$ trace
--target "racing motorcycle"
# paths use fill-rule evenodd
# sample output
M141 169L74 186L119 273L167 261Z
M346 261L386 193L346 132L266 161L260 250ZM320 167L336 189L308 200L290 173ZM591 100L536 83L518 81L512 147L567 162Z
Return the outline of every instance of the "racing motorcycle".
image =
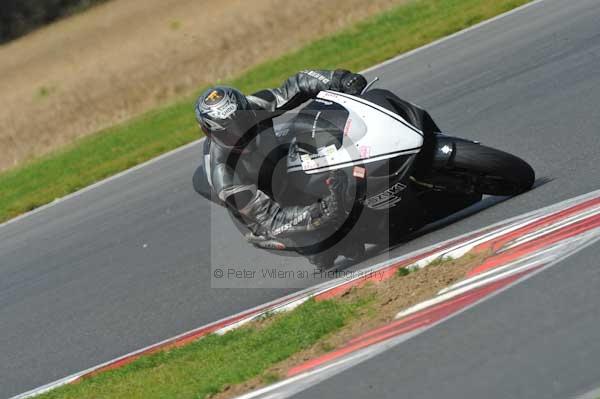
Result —
M396 101L377 104L369 100L369 96L355 96L332 91L323 91L297 114L289 125L293 132L285 162L285 178L271 191L279 203L294 205L310 204L327 194L325 182L332 172L344 174L350 183L347 189L349 217L324 246L319 240L319 251L329 251L315 262L319 268L329 268L338 254L358 260L364 256L364 244L391 244L429 223L443 218L480 200L483 194L505 196L515 195L531 189L536 175L530 165L518 157L473 141L443 134L430 128L414 111L415 105ZM304 254L314 252L316 247L297 249L275 240L248 240L257 246L269 250L292 250ZM345 240L346 244L340 247L335 244Z

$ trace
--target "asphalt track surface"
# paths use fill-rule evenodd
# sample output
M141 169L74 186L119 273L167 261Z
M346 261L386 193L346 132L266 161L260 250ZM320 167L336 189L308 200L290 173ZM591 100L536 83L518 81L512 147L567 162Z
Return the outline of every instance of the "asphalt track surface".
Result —
M597 387L600 381L600 369L598 365L600 353L598 291L600 284L600 272L597 259L600 246L596 244L534 277L423 333L369 360L339 374L293 397L298 398L405 398L415 399L446 398L452 399L479 398L505 399L510 398L549 398L574 399Z
M302 258L288 260L256 250L241 241L229 218L194 195L190 180L199 156L199 146L192 146L37 213L0 228L0 398L14 395L195 327L289 293L298 288L211 288L211 265L273 265L312 270ZM390 252L392 257L600 187L600 28L600 2L593 0L564 1L548 0L369 72L382 78L382 86L429 109L442 129L516 154L528 160L545 182L528 193L493 205L455 223L421 236ZM400 392L409 397L560 397L588 391L600 384L597 293L600 282L597 259L599 245L595 245L559 265L400 346L305 392L306 397L397 397Z

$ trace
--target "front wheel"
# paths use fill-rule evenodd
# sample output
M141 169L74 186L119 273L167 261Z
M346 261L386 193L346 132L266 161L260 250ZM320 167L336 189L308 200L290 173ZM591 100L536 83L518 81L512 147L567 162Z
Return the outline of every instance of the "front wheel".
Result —
M439 136L437 140L437 148L434 154L431 173L421 182L439 191L464 194L515 195L531 189L535 179L535 173L529 164L520 158L505 152L481 145L477 143L448 136Z
M474 191L481 194L498 195L515 195L529 190L533 185L535 178L535 172L529 164L520 158L508 153L472 142L460 140L454 142L454 153L451 161L452 169L451 174L463 174L472 179Z

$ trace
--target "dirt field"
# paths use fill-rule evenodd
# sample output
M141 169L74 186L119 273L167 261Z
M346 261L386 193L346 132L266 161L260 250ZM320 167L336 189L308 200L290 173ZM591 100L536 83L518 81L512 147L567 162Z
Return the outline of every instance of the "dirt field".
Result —
M114 0L82 14L64 20L0 47L0 170L9 168L32 157L46 153L79 137L124 120L154 107L195 93L202 85L237 74L252 65L277 56L306 43L406 0L334 0L326 1L308 0L301 2L269 0L224 0L220 1L196 0Z

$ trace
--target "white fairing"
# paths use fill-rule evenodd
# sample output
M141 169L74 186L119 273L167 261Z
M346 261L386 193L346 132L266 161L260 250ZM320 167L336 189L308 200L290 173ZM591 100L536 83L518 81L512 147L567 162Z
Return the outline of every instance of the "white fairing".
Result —
M364 164L403 155L417 153L423 145L423 133L398 115L366 100L350 95L329 91L322 91L316 98L326 101L337 103L348 110L349 115L344 132L342 145L338 150L333 145L316 149L318 154L304 154L292 161L288 159L288 171L294 171L303 170L307 175L347 167L356 164Z

